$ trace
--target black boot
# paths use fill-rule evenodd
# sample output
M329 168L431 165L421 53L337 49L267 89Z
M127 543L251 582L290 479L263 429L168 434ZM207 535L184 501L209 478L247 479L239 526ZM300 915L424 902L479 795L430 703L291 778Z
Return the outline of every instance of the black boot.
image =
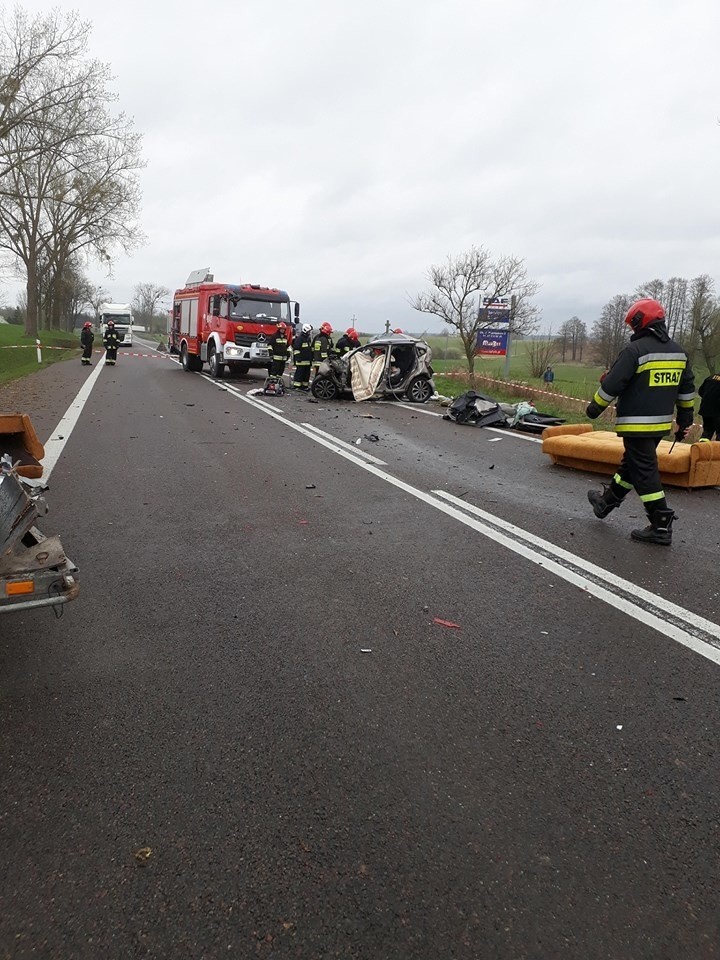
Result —
M670 545L672 541L672 525L676 515L671 509L660 509L652 512L649 516L650 524L643 529L636 529L631 532L631 538L638 542L662 545Z
M623 502L623 498L617 496L612 490L610 486L603 485L603 492L592 490L588 491L587 495L588 499L592 506L595 516L603 520L612 510L620 506Z

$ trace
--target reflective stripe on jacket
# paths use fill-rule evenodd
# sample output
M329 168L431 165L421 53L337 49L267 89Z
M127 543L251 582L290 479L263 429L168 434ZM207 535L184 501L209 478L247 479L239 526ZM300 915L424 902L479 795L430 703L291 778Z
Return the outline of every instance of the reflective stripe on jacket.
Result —
M634 335L629 343L621 352L592 399L603 409L616 400L616 432L621 435L644 436L661 436L670 431L676 406L678 411L677 420L679 426L689 425L692 421L695 396L694 377L686 354L678 344L669 338L664 325L656 325Z

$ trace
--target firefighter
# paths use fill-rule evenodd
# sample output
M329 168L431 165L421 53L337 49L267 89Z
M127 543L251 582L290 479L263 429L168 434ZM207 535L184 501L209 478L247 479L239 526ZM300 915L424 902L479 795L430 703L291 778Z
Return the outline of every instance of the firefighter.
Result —
M313 356L312 360L313 372L313 378L317 375L320 363L327 359L329 352L334 346L331 336L332 332L332 328L330 324L326 322L321 325L318 333L314 338L312 342Z
M290 345L288 337L288 329L286 324L281 321L277 326L276 332L271 340L270 345L272 356L272 362L270 370L270 376L281 378L284 373L285 367L289 357Z
M720 441L720 374L712 374L703 381L698 391L701 401L699 412L703 422L702 441L711 441L714 437Z
M294 366L295 364L292 386L305 391L309 390L309 383L311 367L313 357L312 336L312 326L306 323L302 325L301 331L294 341L293 346Z
M80 336L80 340L83 350L81 360L82 365L91 365L91 360L94 337L94 333L92 327L92 323L88 321L84 323Z
M624 320L633 331L629 344L623 349L604 378L586 410L587 416L594 419L616 399L616 433L623 438L624 452L622 461L610 484L601 492L592 490L587 493L596 517L603 519L614 509L620 506L628 492L634 488L644 505L649 521L647 528L632 530L631 539L643 543L670 545L672 538L672 524L676 514L668 507L660 479L657 457L657 447L660 440L672 427L674 408L677 408L675 439L681 441L692 424L695 393L694 379L686 353L670 337L666 328L664 308L656 299L641 299L631 306Z
M346 330L345 334L339 338L336 348L341 357L350 351L355 349L361 345L356 330L351 327Z
M106 351L105 365L115 365L117 356L117 351L120 339L115 327L114 321L111 318L107 323L105 333L103 337L103 341Z

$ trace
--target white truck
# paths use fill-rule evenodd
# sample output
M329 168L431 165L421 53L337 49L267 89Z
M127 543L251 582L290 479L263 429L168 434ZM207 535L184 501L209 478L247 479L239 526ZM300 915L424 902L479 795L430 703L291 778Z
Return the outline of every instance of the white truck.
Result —
M120 337L119 346L133 346L133 326L134 322L131 304L103 303L100 308L99 316L101 335L104 336L108 321L112 319Z

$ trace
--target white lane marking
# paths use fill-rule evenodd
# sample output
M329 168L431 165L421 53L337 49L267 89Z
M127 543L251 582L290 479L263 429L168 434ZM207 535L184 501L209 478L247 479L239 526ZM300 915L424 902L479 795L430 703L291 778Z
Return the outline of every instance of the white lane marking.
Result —
M309 423L303 423L302 426L314 432L331 440L335 443L372 463L383 466L387 466L386 462L379 459L369 454L353 445L341 440Z
M480 429L485 429L489 431L500 433L504 436L529 441L535 443L542 443L542 439L537 437L530 436L518 431L513 430L509 428L504 428L486 427Z
M505 531L510 535L572 566L597 581L602 581L608 586L631 598L661 611L670 619L681 622L720 640L720 625L687 610L666 599L624 579L525 530L472 504L441 490L437 490L432 493L438 496L458 507Z
M44 445L45 455L43 459L43 470L42 481L47 482L77 422L100 374L104 367L104 361L98 360L95 369L88 377L57 425L50 438Z
M278 414L255 403L254 399L230 390L241 400L281 422L287 427L306 436L359 467L470 528L608 604L612 609L620 611L713 662L720 665L720 626L636 586L629 587L622 579L598 568L597 580L584 576L576 570L589 569L589 563L491 514L485 514L490 523L485 523L468 514L480 509L461 502L462 510L448 502L450 495L436 490L437 496L427 493L360 459L356 451L350 452ZM627 593L649 602L653 612L627 598ZM694 629L694 634L669 618L671 610L677 612L678 619ZM544 552L531 548L530 543L542 545ZM517 540L510 535L516 530ZM509 528L506 535L501 528Z
M282 408L276 407L266 401L262 399L258 396L252 396L254 401L265 406L272 410L276 410L279 412L284 412ZM246 395L251 396L249 390ZM221 383L221 381L213 381L217 383ZM253 390L262 388L257 388L252 388ZM224 382L222 386L225 386Z

